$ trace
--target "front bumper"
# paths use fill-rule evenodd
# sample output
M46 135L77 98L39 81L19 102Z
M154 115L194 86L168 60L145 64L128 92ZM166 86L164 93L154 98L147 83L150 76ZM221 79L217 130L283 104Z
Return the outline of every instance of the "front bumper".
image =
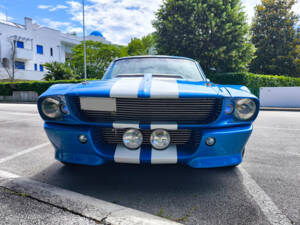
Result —
M170 164L179 163L188 165L195 168L201 168L218 167L234 165L241 163L242 159L242 153L245 146L252 131L252 125L248 125L235 127L219 128L191 128L194 129L200 129L202 136L200 142L197 146L186 145L178 146L174 145L163 151L156 151L149 146L142 146L139 150L133 151L128 150L121 145L104 144L100 137L95 138L94 129L101 129L101 127L89 126L60 125L46 122L44 126L46 132L51 142L55 148L55 158L60 161L70 163L89 165L100 165L109 162L147 164ZM205 144L206 137L214 137L216 140L216 144L210 147ZM78 141L78 136L82 134L88 137L88 142L84 144Z

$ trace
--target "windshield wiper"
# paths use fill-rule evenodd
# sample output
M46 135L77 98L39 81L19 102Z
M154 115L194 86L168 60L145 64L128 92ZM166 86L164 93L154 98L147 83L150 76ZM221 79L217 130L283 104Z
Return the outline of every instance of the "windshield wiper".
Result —
M183 76L175 74L152 74L152 77L157 77L170 78L174 78L183 79ZM121 77L142 77L145 75L143 74L119 74L115 76L116 78Z
M119 74L114 77L142 77L145 75L143 74Z
M174 78L183 79L183 76L175 74L154 74L151 76L155 77L159 77L170 78Z

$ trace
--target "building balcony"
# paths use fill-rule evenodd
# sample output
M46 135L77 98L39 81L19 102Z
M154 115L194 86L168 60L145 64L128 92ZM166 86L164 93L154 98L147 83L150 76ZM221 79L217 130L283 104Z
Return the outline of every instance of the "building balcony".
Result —
M16 48L16 57L14 57L18 60L32 60L33 58L33 50L29 49Z

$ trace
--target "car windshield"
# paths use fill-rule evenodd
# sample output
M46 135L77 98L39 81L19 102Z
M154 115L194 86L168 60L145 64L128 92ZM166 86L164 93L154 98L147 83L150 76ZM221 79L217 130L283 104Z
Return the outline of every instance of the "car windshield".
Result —
M152 74L153 76L177 78L181 79L197 81L203 81L203 77L202 77L198 68L195 62L190 60L185 59L169 58L133 58L129 59L124 59L116 61L113 67L110 78L119 77L142 76L148 73Z

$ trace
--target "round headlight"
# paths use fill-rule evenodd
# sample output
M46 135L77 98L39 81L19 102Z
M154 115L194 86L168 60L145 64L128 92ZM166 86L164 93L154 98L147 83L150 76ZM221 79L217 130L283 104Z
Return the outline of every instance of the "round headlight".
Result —
M123 144L129 149L133 149L131 150L138 149L140 147L143 142L143 136L141 132L137 129L128 129L123 135Z
M49 119L54 119L58 118L62 115L60 107L60 103L59 99L51 97L46 97L42 102L41 107L42 111L46 117L51 118Z
M234 114L237 119L242 120L248 120L252 118L256 112L256 107L257 107L255 102L251 99L250 99L244 98L246 99L242 99L236 100L235 105L235 109Z
M166 149L169 145L171 141L171 139L169 133L165 130L161 129L158 129L153 131L150 137L150 140L151 144L155 149L160 150Z

